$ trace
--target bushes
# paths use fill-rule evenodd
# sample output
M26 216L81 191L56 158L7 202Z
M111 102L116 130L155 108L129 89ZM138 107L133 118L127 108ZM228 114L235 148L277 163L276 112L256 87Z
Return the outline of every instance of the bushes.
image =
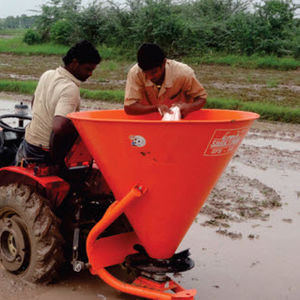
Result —
M300 38L300 23L295 17L296 6L289 0L263 0L260 5L256 5L254 11L249 10L248 0L196 0L189 2L181 2L170 0L128 0L123 7L111 1L104 6L95 1L86 8L79 6L80 0L51 0L49 5L44 5L37 24L37 31L44 41L52 40L58 43L69 44L84 38L89 40L95 44L104 44L110 47L120 48L127 52L134 52L139 45L145 41L158 43L170 54L175 56L185 54L215 52L231 53L249 55L255 54L284 56L288 55L296 57L300 56L299 42Z
M171 52L172 49L177 40L179 39L182 33L182 28L179 16L176 14L174 12L173 6L169 0L147 0L145 5L138 11L137 17L135 22L133 22L131 29L133 33L131 37L133 43L139 45L145 41L149 42L153 42L157 43L163 47L166 51Z
M40 43L42 39L41 38L40 34L37 31L30 29L27 31L26 32L24 36L23 41L29 45L36 44Z
M63 44L66 45L70 44L72 40L71 38L74 31L72 26L69 21L65 20L59 20L51 26L50 33L50 39L55 42L59 44Z
M104 39L104 35L110 33L106 32L106 26L105 22L107 22L107 18L104 14L101 4L95 4L91 5L80 14L77 20L77 24L80 29L78 33L78 39L87 39L92 43L96 45L102 43Z

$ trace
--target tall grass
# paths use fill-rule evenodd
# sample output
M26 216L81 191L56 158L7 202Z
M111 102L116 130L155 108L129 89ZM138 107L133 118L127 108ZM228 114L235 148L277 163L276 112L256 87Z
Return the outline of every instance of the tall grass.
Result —
M37 85L37 82L35 81L22 81L4 80L0 80L0 91L11 92L23 94L33 94Z
M266 69L289 70L294 70L300 67L300 60L290 57L263 56L251 55L253 56L231 55L226 55L218 53L207 55L200 57L195 56L193 57L187 57L183 60L188 63L205 64L215 64L246 68L253 69Z
M268 103L253 102L229 99L217 98L209 98L205 107L208 108L213 108L235 110L242 110L255 112L261 115L261 119L267 120L287 122L300 124L300 108L293 108L285 106L281 106ZM124 97L124 90L95 90L81 89L80 92L82 98L106 101L111 102L123 103ZM22 81L0 80L0 91L17 93L22 94L33 94L37 84L35 81Z

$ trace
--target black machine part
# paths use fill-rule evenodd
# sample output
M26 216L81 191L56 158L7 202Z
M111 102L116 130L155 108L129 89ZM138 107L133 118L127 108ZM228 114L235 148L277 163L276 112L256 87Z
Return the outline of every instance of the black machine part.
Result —
M31 116L27 116L22 114L6 114L0 116L0 127L6 130L17 133L22 134L26 133L25 132L25 127L22 126L23 125L20 121L27 120L31 120ZM19 124L20 126L18 127L13 127L6 123L3 119L10 119L12 118L16 118L19 120Z
M135 245L134 248L139 252L134 254L128 255L125 260L125 266L130 269L142 274L143 275L152 279L155 279L156 281L165 280L165 274L170 273L177 273L189 270L193 268L194 264L193 260L189 257L190 253L189 249L185 250L173 255L170 259L154 259L149 256L141 245Z
M32 116L26 115L27 112L19 109L18 112L20 113L12 114L5 114L0 116L0 167L12 165L15 163L15 156L18 148L24 136L25 132L24 122L25 120L30 121ZM17 127L12 127L14 126L9 125L6 119L18 119L18 123ZM22 103L18 106L27 108L27 105L24 106Z

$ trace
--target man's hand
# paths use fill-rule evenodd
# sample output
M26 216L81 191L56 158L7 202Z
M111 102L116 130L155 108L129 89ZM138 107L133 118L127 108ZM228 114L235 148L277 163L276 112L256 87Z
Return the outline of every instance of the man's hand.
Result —
M176 103L174 106L176 105L177 106L180 108L181 117L183 118L187 116L191 111L191 103L187 103L181 102L180 103Z
M181 102L175 104L173 105L177 105L180 109L181 113L181 117L183 118L187 116L190 113L194 111L196 111L200 109L205 105L206 101L207 100L199 97L194 99L194 102L189 103Z
M164 116L165 113L169 113L171 114L173 113L167 105L163 104L159 104L158 106L157 104L157 108L159 112L161 115L162 116Z

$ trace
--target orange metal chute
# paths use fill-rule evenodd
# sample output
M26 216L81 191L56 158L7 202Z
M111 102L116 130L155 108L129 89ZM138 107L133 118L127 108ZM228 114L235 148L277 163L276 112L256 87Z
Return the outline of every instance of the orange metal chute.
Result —
M118 264L125 256L134 252L133 247L135 243L141 244L152 258L159 259L167 259L172 257L213 187L225 168L255 119L260 116L249 112L222 110L211 110L207 109L191 113L186 119L178 121L161 121L159 114L154 114L139 116L128 116L122 110L106 111L90 111L75 113L69 115L88 149L102 172L115 197L116 201L90 233L87 243L88 256L93 272L98 275L109 284L120 290L137 295L153 299L193 299L193 291L176 290L174 295L159 290L156 296L151 294L156 289L147 281L148 288L141 286L122 284L103 268L109 265ZM125 213L134 230L129 236L109 237L105 240L97 238L102 231L117 218L121 213ZM123 251L111 251L120 247ZM138 192L136 186L143 187ZM110 251L115 254L110 259ZM139 279L135 284L142 284ZM101 259L102 253L106 252Z
M86 244L87 252L89 258L89 262L92 268L92 272L101 268L120 263L122 263L124 259L128 254L133 253L133 245L139 242L138 238L131 232L110 237L98 239L98 236L124 212L125 207L129 205L133 201L141 197L146 191L143 187L134 186L129 192L121 201L115 201L108 209L100 221L93 227L88 236Z

